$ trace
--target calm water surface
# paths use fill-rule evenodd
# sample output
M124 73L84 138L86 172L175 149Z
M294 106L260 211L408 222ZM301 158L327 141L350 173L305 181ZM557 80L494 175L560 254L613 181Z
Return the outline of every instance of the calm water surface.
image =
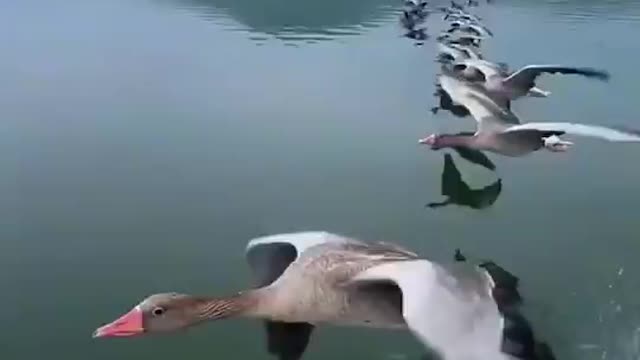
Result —
M581 139L568 154L538 153L520 160L494 156L503 190L493 206L480 210L454 206L431 209L424 204L439 200L444 151L432 152L418 146L415 140L433 131L472 130L472 122L443 113L433 116L434 42L419 47L402 37L397 21L399 0L322 1L255 0L0 1L0 161L4 172L0 180L0 294L0 359L267 359L261 325L247 320L215 323L176 335L119 341L91 340L93 328L123 312L148 294L161 291L220 294L244 287L251 280L242 253L247 240L261 234L303 230L326 230L368 239L398 241L435 260L449 260L456 246L472 256L493 259L521 277L529 314L541 335L553 345L559 359L637 359L640 355L639 255L640 147ZM638 125L637 103L640 20L640 3L633 1L513 1L478 8L496 36L482 46L487 57L516 67L529 63L564 63L608 68L614 77L608 84L572 77L545 77L539 85L554 92L552 98L517 101L514 106L523 119ZM421 347L407 334L362 329L322 328L314 337L305 359L416 359ZM496 175L453 157L464 179L474 188L496 181Z

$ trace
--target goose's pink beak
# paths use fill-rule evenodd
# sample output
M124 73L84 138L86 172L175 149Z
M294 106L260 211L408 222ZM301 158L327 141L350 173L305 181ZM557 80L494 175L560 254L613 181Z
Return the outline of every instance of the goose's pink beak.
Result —
M430 145L434 145L436 138L437 137L433 134L419 140L419 144Z
M104 337L124 337L142 334L144 332L143 323L143 314L140 308L137 306L130 311L116 320L110 323L100 327L93 333L93 338Z

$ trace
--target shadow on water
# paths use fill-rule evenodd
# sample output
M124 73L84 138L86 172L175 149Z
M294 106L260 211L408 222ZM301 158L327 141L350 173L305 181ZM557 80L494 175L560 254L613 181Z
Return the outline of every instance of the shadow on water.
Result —
M448 198L440 202L432 202L426 205L431 209L444 207L450 205L455 205L467 207L474 209L482 209L487 208L493 205L500 195L502 190L502 181L500 178L491 184L481 188L473 189L463 180L462 175L458 169L450 154L445 154L444 159L443 170L441 178L441 194Z
M166 3L191 12L207 20L221 23L230 18L244 27L238 30L245 30L253 34L251 38L257 40L265 40L272 38L289 41L313 42L327 40L334 40L340 37L360 34L371 28L382 26L396 13L400 4L393 0L371 0L349 1L332 0L316 1L266 0L262 1L246 0L156 0L160 3Z

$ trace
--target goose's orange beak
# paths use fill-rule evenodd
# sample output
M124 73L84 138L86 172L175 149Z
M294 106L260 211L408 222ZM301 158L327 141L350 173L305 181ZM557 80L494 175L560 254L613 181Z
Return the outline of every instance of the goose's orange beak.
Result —
M143 323L143 314L140 308L137 306L130 311L116 320L110 323L100 327L93 333L93 338L104 337L124 337L142 334L144 332Z
M424 138L418 140L419 144L430 145L434 145L436 140L436 136L432 134Z

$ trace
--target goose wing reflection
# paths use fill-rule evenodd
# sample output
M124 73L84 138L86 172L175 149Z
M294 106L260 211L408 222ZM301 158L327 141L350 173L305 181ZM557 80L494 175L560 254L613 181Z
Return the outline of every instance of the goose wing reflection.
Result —
M430 208L438 208L453 204L468 207L475 209L481 209L489 207L493 205L499 196L502 190L502 183L500 179L489 185L479 189L472 189L462 178L461 174L453 160L451 154L444 154L444 161L441 184L441 194L448 198L440 202L432 202L426 205Z

